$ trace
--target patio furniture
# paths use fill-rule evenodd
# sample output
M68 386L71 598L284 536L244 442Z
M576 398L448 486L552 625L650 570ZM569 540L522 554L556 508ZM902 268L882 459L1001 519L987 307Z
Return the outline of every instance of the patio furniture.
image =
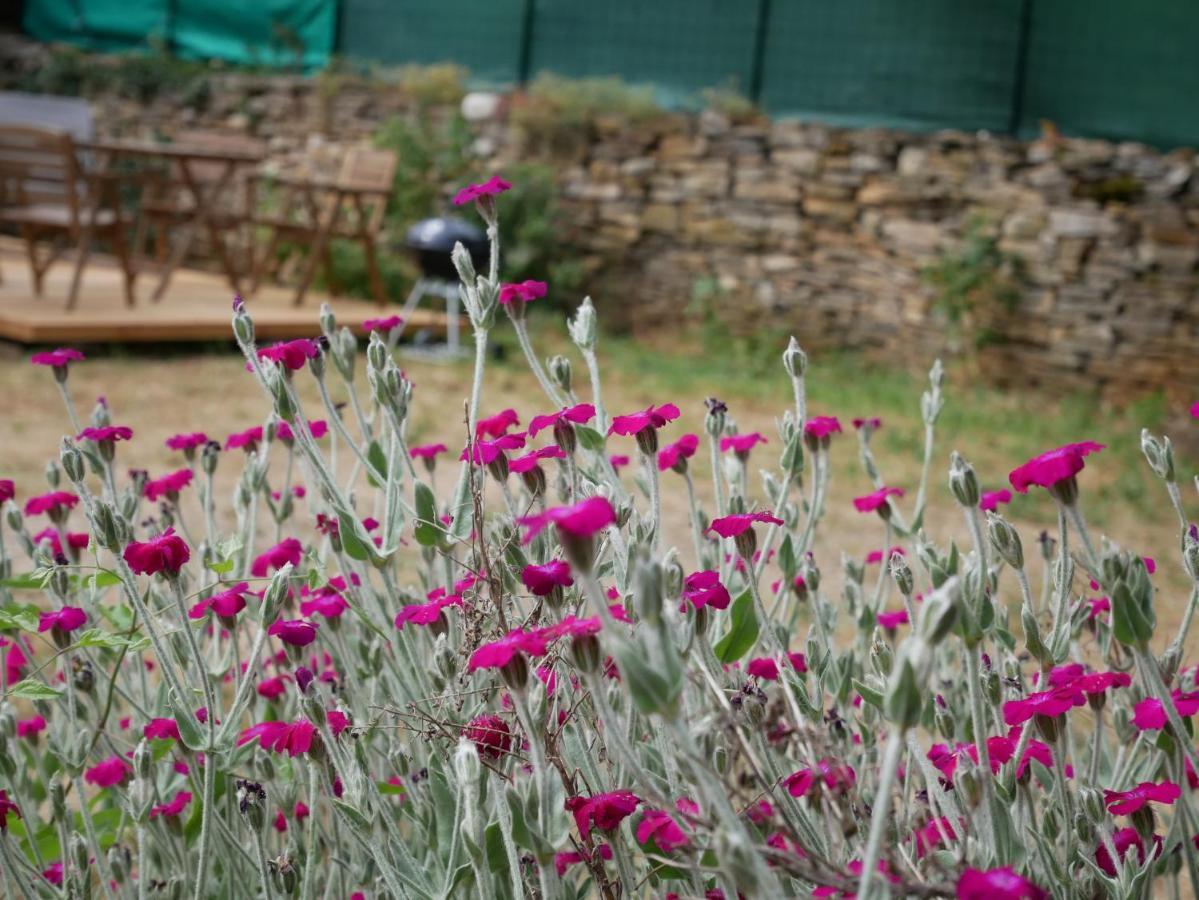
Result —
M386 297L377 257L377 245L397 166L395 152L355 146L347 151L338 174L335 179L293 178L283 175L260 176L282 190L282 201L277 212L255 216L255 224L270 229L270 237L256 265L251 285L251 294L266 276L274 276L279 269L278 248L282 241L308 245L309 254L293 303L300 306L321 262L331 279L329 243L334 238L354 240L363 245L372 295L378 303L384 304Z
M44 274L63 251L63 239L77 248L75 268L66 308L73 309L94 235L109 238L123 268L126 304L133 305L135 273L126 247L124 222L118 205L111 194L112 183L83 170L76 155L76 144L67 132L51 128L20 125L0 125L0 223L16 225L25 244L32 273L35 296L42 295ZM47 253L42 246L47 239L53 241Z
M219 210L225 193L236 180L235 176L241 169L257 167L265 153L259 148L238 149L189 144L115 140L86 142L78 145L95 157L94 178L122 180L131 178L113 174L116 160L129 160L160 171L167 169L177 174L182 201L171 209L181 236L165 265L152 298L157 302L166 291L174 271L182 261L197 231L203 228L232 289L239 292L241 288L239 272L228 249Z
M134 243L136 251L141 252L148 229L153 228L156 260L165 275L152 299L160 300L172 272L184 261L197 235L198 199L202 194L208 201L202 219L214 223L224 236L232 238L245 265L234 267L246 272L252 267L253 247L249 225L255 204L255 180L246 166L230 165L228 159L177 158L170 161L162 172L148 178L141 192ZM265 141L246 135L213 131L192 130L177 132L172 146L227 155L262 157L266 151Z

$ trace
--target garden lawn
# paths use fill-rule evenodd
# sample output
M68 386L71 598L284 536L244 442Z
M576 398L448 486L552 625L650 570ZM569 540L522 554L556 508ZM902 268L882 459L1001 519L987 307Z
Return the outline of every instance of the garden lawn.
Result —
M1187 597L1187 580L1179 559L1177 526L1162 484L1149 470L1138 449L1141 426L1157 427L1162 405L1154 399L1121 411L1103 407L1090 397L1039 392L1003 393L970 382L961 370L949 368L929 487L932 498L926 530L934 541L953 536L965 548L970 537L951 499L945 495L949 453L956 448L976 468L984 491L1007 486L1007 472L1031 456L1064 443L1092 439L1108 445L1079 476L1082 508L1096 538L1101 534L1158 562L1158 643L1168 642ZM183 466L182 457L162 444L173 433L203 430L216 440L262 422L270 406L234 352L212 349L187 355L150 356L95 352L72 368L69 386L83 418L100 395L108 398L115 423L132 426L136 439L119 447L120 465L147 469L154 478ZM878 415L884 423L872 442L885 483L908 490L898 507L910 511L918 483L923 442L919 397L927 383L922 377L881 368L861 356L828 355L812 358L808 372L808 413L839 416L845 432L832 438L833 473L826 520L817 531L816 557L830 595L839 595L841 552L858 557L881 547L883 527L876 515L856 513L850 500L873 489L860 464L852 418ZM673 401L683 410L681 419L662 431L663 444L690 430L705 439L691 466L706 510L711 510L711 475L703 426L705 397L716 396L727 403L740 432L761 431L770 442L752 450L750 492L764 506L755 460L774 465L781 448L773 418L793 403L779 352L714 351L709 347L647 346L625 338L603 337L599 349L605 381L603 401L610 415ZM11 351L0 358L0 387L5 398L0 424L0 477L15 479L20 499L45 490L44 467L69 429L50 371ZM455 456L464 443L464 401L469 390L470 362L434 363L400 352L400 362L415 386L410 443L445 442ZM548 405L512 340L502 361L491 361L483 398L483 415L514 406L524 423ZM1053 506L1045 492L1035 489L1002 511L1019 527L1035 589L1041 574L1037 534L1057 527ZM669 541L679 547L685 568L695 567L687 527L686 497L681 476L663 473L664 514ZM542 356L561 351L575 364L574 386L581 400L590 400L585 368L551 317L534 319L533 338ZM217 471L217 508L228 516L240 463L226 458ZM639 464L634 440L613 436L608 451L633 458L623 477L632 487ZM297 376L310 418L325 418L308 372ZM1198 508L1192 491L1193 460L1175 461L1188 508ZM185 520L200 524L193 490L185 493ZM436 479L447 484L457 463L442 456ZM275 489L282 480L283 459L276 456L269 479ZM274 540L272 524L261 528L260 544ZM366 403L368 390L360 369L360 395ZM338 379L330 377L335 399L341 400ZM503 324L496 329L502 342L511 332ZM874 568L867 573L868 586L878 575ZM85 527L77 511L73 528Z

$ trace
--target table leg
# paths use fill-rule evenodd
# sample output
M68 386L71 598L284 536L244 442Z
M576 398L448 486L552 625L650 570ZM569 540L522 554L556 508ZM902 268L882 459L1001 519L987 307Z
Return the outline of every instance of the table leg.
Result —
M91 242L94 236L96 222L102 203L102 187L110 166L112 154L104 154L98 165L90 190L91 202L82 227L77 235L78 247L71 285L67 297L66 308L69 312L75 308L84 268L90 253Z
M341 196L340 192L335 191L331 208L325 221L318 223L318 230L313 245L310 249L309 256L302 278L293 302L293 306L300 306L313 279L339 215L341 203Z

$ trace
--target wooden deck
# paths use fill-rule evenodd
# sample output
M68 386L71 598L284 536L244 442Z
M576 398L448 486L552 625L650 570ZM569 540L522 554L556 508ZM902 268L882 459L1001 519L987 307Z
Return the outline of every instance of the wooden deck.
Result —
M157 304L148 300L156 281L155 271L140 273L137 282L138 303L132 308L124 303L121 274L114 261L95 256L84 272L78 307L70 313L63 308L73 270L73 259L68 253L49 269L42 297L34 297L28 263L20 243L0 237L0 339L26 344L80 344L110 342L194 342L231 340L231 289L219 274L178 268L166 296ZM248 303L259 339L276 340L319 336L318 310L321 302L330 301L339 323L362 333L362 320L398 313L399 306L381 307L371 301L332 298L311 293L300 308L292 306L293 289L267 284ZM409 319L408 334L423 330L441 334L447 329L445 314L418 309Z

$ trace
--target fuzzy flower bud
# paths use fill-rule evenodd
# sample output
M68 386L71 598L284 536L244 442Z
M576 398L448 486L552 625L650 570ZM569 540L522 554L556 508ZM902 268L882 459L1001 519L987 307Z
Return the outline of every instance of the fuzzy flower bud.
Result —
M901 594L905 596L910 596L914 588L914 582L913 575L905 557L901 554L895 553L890 556L889 564L891 574Z
M471 254L461 242L456 242L451 253L451 260L464 286L471 287L475 284L478 277L473 262Z
M789 376L793 379L802 378L806 372L807 362L807 357L794 336L791 336L788 346L782 357L784 366Z
M557 355L547 360L547 369L551 379L554 383L564 394L569 395L572 387L572 367L569 359L561 355Z
M60 462L69 479L74 483L82 481L85 475L83 455L69 438L63 438L60 449Z
M1023 568L1024 561L1020 537L1013 526L995 512L987 511L987 524L988 534L991 545L998 555L1011 567L1018 570Z
M955 451L951 455L951 465L949 475L949 487L958 503L964 507L971 510L977 508L980 500L980 490L976 474L972 466Z
M1146 429L1142 429L1141 436L1141 449L1150 467L1159 477L1168 482L1173 482L1175 478L1174 463L1172 445L1168 436L1160 439L1154 436Z
M595 309L590 297L585 297L578 309L574 319L568 321L568 329L572 340L581 351L588 352L594 350L597 342L597 319Z

